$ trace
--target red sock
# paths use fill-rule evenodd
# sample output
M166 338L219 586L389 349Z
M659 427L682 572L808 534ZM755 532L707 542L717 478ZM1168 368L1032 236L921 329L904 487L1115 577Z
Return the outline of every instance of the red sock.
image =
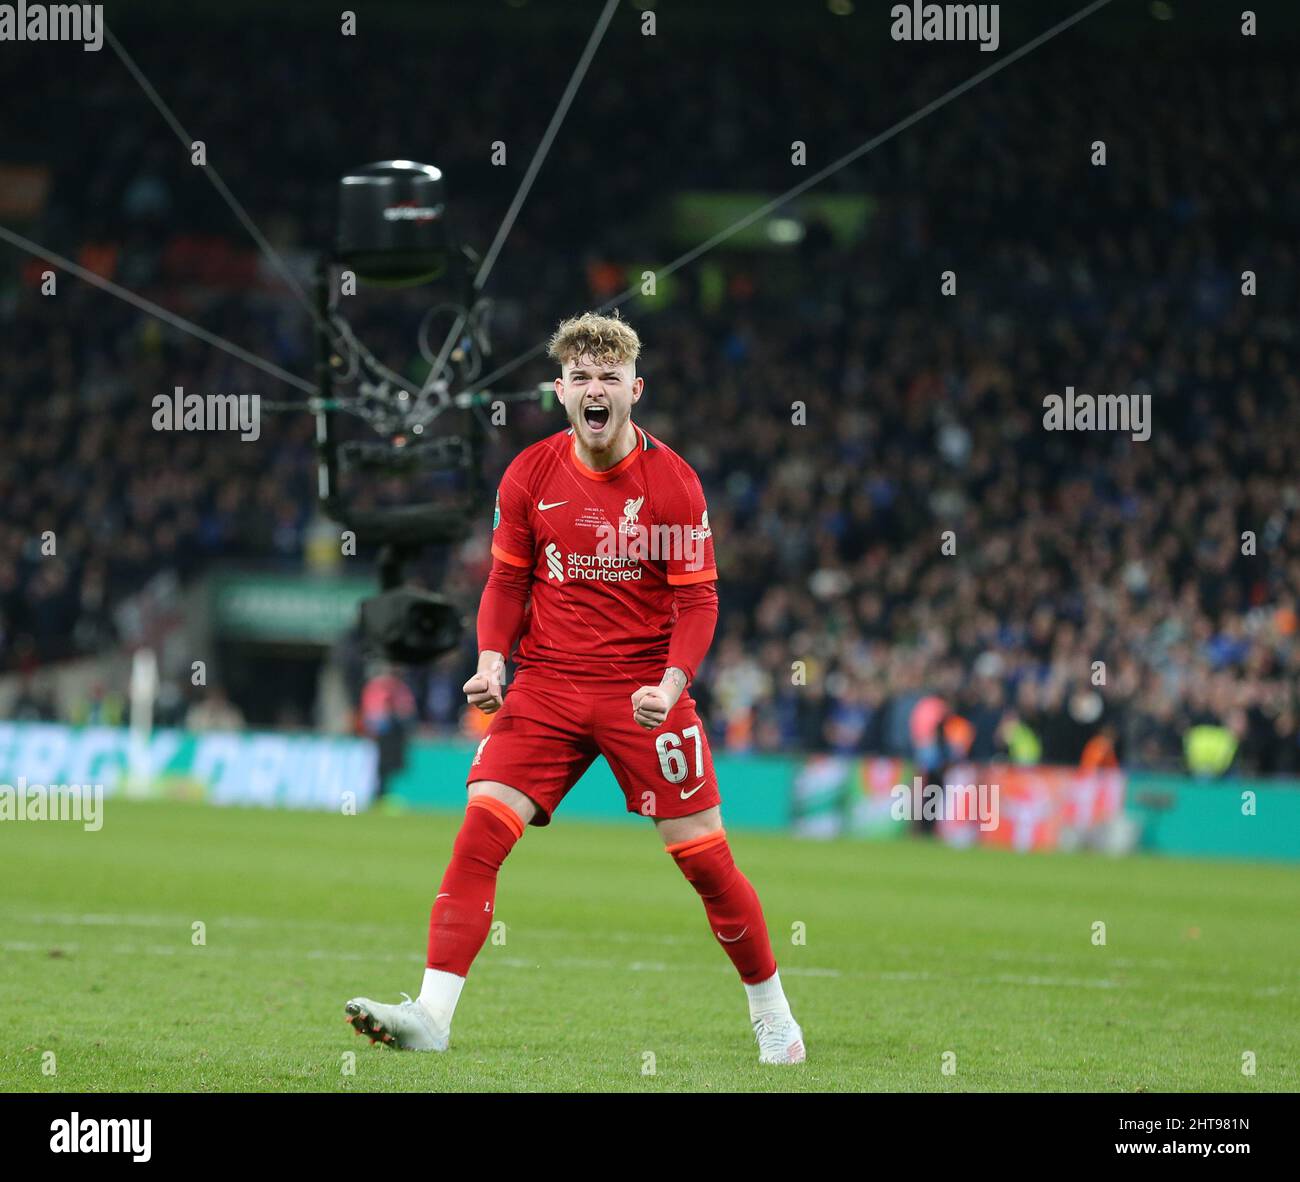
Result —
M757 984L770 978L777 970L759 898L752 885L735 865L723 830L666 846L687 879L701 896L712 930L746 984Z
M486 940L491 927L498 869L524 830L524 822L509 806L494 798L480 795L471 798L431 912L427 961L427 967L467 977L470 965Z

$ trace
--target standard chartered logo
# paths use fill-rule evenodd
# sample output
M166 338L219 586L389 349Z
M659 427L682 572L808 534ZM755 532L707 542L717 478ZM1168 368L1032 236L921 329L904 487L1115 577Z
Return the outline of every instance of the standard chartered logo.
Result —
M572 552L563 557L557 543L549 543L544 550L548 568L548 578L562 583L567 580L618 582L641 580L644 569L636 558Z

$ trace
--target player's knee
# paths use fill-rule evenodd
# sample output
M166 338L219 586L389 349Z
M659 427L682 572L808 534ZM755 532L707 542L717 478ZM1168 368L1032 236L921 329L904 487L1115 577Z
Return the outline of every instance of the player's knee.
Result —
M703 898L711 898L725 893L733 884L738 872L728 846L723 842L696 853L674 853L674 859L685 877Z
M660 837L668 847L709 837L722 831L722 822L720 806L712 807L683 817L661 818L656 820L656 827Z
M537 807L530 798L518 790L501 782L482 780L471 782L468 786L468 796L471 801L476 797L485 797L499 801L509 807L526 826L537 813Z
M453 844L452 863L466 872L493 877L525 830L526 822L509 805L486 792L471 796L465 815Z

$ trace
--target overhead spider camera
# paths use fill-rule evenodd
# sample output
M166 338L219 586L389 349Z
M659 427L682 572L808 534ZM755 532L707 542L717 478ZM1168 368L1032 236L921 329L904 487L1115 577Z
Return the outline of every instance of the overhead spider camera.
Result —
M437 167L403 160L394 160L367 165L344 176L340 183L336 258L365 282L401 286L430 282L446 274L453 264L457 252L446 223L446 194L443 174Z
M361 604L360 627L367 646L394 661L419 664L458 646L464 623L451 601L435 592L403 586L403 568L423 547L462 541L484 503L481 464L487 436L482 393L471 388L490 349L487 330L488 301L477 299L473 280L474 254L458 244L448 228L446 187L441 169L404 159L367 164L344 175L339 182L337 235L333 251L319 258L316 275L317 397L309 405L317 417L318 494L325 513L355 534L361 544L379 546L381 592ZM393 289L434 283L441 290L420 327L417 343L430 369L422 382L385 364L361 341L341 309L358 284ZM435 491L409 503L361 508L354 489L396 476L409 478L409 485L432 476ZM451 324L441 350L434 350L429 330L439 315Z

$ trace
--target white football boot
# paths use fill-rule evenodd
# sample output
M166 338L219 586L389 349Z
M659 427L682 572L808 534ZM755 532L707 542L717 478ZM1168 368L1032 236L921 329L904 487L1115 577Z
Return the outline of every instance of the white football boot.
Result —
M806 1056L802 1030L791 1014L770 1013L761 1015L753 1019L753 1027L760 1049L759 1060L761 1064L791 1064L803 1062Z
M364 1034L374 1043L382 1043L396 1049L422 1051L446 1051L449 1046L450 1029L440 1029L437 1023L421 1003L402 993L406 1000L399 1004L379 1003L363 997L354 998L345 1004L347 1020L359 1034Z

